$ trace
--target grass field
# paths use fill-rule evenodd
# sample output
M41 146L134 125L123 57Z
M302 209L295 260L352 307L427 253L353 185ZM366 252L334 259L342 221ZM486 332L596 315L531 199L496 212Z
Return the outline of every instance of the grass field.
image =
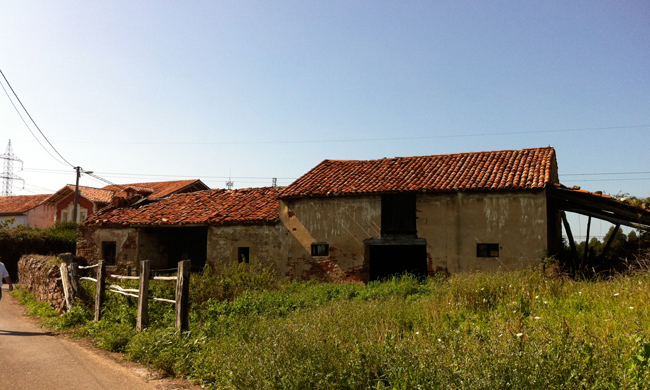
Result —
M15 294L52 328L91 338L102 348L126 352L131 359L178 376L189 377L212 389L635 389L650 388L650 275L643 274L600 281L576 281L565 278L544 278L538 269L496 274L472 274L422 281L406 276L366 286L276 280L268 270L238 264L221 272L208 272L192 278L191 332L182 338L174 331L172 307L163 303L151 303L152 327L141 333L134 332L136 299L109 294L105 318L99 323L91 322L90 310L80 307L60 317L21 290ZM153 295L171 297L173 285L152 284Z

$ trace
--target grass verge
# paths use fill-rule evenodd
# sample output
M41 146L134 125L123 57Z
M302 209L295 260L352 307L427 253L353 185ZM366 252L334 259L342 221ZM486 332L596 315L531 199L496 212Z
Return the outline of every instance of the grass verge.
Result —
M109 294L103 321L93 324L88 309L80 308L58 317L37 304L26 303L35 314L46 319L49 326L92 338L99 346L110 350L127 352L131 359L175 375L194 379L210 389L465 389L574 389L648 389L650 382L650 277L646 274L600 281L577 281L561 278L547 279L534 270L495 274L473 274L421 281L407 276L365 286L348 284L324 284L278 280L264 270L238 265L234 268L193 276L192 291L191 332L181 338L173 327L173 308L157 302L152 307L152 327L141 333L134 332L136 299ZM164 296L173 290L153 282L154 296Z

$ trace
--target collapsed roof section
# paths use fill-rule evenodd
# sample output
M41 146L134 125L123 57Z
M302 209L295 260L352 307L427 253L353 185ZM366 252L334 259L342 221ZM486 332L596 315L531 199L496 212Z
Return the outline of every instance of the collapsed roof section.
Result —
M264 187L232 190L215 189L176 195L136 208L108 208L93 215L85 221L83 225L106 226L171 226L194 225L262 224L273 224L279 222L277 196L283 187Z
M548 196L559 210L573 212L604 220L617 225L622 225L645 230L650 230L650 210L635 206L607 195L568 187L558 184L548 188Z

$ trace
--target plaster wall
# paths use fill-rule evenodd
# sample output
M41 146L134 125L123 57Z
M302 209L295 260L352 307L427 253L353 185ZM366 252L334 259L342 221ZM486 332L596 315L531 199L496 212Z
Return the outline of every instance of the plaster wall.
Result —
M417 197L417 223L418 237L426 238L430 272L437 270L446 270L451 273L496 270L510 270L524 268L538 262L547 254L547 212L546 197L544 191L528 192L468 193L461 192L446 194L422 194ZM499 244L499 258L477 258L477 247L479 243Z
M57 203L56 207L55 220L58 221L62 221L63 220L62 216L63 212L67 212L70 218L72 218L72 213L74 206L74 194L69 195L69 196ZM77 218L79 223L84 220L81 217L81 212L84 211L86 218L94 213L95 210L94 203L87 199L79 195L78 200L78 213Z
M417 237L427 239L428 268L430 273L438 271L457 273L484 270L508 270L526 267L539 261L547 252L547 212L545 192L499 192L431 194L418 194L416 198L417 218ZM367 268L364 240L381 238L381 195L369 196L288 199L280 202L280 219L289 232L286 276L300 279L339 280L365 281L368 276L364 273ZM477 258L477 243L500 244L499 258ZM329 244L330 250L328 257L311 257L311 243L324 242Z
M27 225L28 223L28 219L26 215L16 215L12 216L0 216L0 222L3 222L12 218L16 221L8 227L12 227L11 228L18 226L16 225Z
M55 205L48 203L42 203L36 207L26 212L27 220L27 224L34 227L41 228L45 228L53 226L55 221L56 207Z
M289 244L289 233L283 225L279 223L274 225L248 225L214 226L208 227L207 244L207 262L214 264L222 264L228 262L235 262L239 260L237 256L239 247L248 247L250 258L261 262L266 265L273 265L280 277L286 275L287 269L287 255Z
M365 247L362 240L381 237L381 196L361 196L355 197L308 198L289 199L280 202L279 214L281 220L290 233L286 276L301 279L316 279L324 281L364 281L364 259ZM311 243L322 242L329 244L329 257L311 257Z

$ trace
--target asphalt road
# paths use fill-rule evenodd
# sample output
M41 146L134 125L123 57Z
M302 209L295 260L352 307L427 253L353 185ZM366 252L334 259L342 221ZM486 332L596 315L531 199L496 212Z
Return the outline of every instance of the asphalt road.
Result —
M173 380L157 379L147 370L133 363L124 363L103 353L61 336L57 336L37 326L32 318L23 317L24 310L6 291L6 286L3 286L3 297L0 301L0 390L56 390L63 389L70 390L111 389L127 390L172 389L188 389L196 387L186 384L177 384Z

